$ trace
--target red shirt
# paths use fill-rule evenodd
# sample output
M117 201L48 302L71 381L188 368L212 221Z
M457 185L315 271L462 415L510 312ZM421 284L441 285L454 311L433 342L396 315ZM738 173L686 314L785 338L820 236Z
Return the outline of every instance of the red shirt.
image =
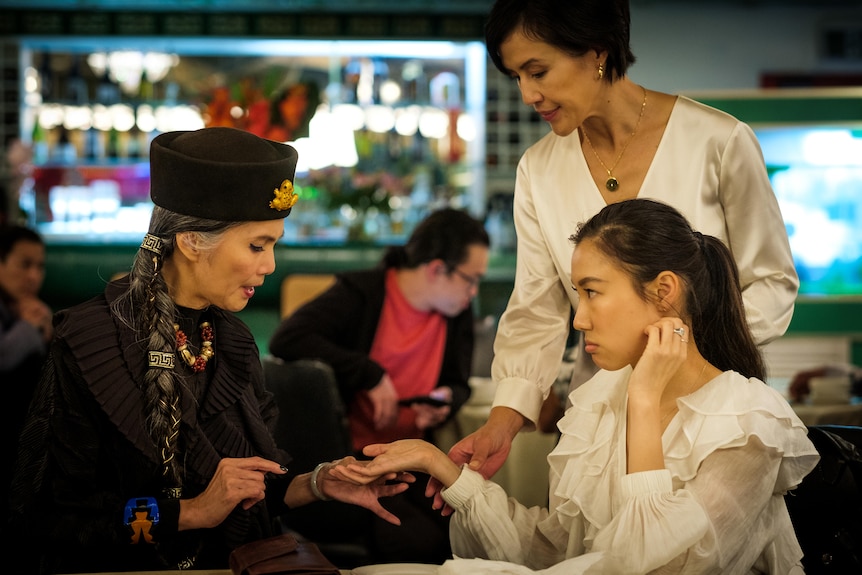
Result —
M387 272L384 302L369 357L384 369L392 381L400 399L420 395L427 395L437 386L445 349L447 326L446 318L438 312L417 310L410 305L399 288L396 279L396 270L392 269ZM415 413L411 407L400 407L397 423L392 427L382 430L375 430L373 423L373 408L366 391L357 393L350 410L350 426L354 449L358 450L371 443L386 443L399 439L423 437L424 433L415 426Z

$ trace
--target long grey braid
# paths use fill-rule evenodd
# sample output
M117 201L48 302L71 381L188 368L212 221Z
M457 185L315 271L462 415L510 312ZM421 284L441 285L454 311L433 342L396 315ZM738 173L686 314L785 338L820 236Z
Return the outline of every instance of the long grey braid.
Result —
M176 248L176 234L183 232L196 233L196 246L203 251L214 248L220 241L222 234L238 223L218 221L183 215L155 206L153 211L145 244L151 244L138 250L129 275L129 287L125 294L112 303L112 313L135 332L138 341L144 341L150 356L170 358L170 362L149 361L142 387L145 399L144 409L148 434L160 453L166 486L182 489L182 467L180 462L179 431L181 420L180 393L182 378L171 366L179 363L173 361L176 351L176 335L174 325L177 315L177 309L161 271L164 262L171 258Z

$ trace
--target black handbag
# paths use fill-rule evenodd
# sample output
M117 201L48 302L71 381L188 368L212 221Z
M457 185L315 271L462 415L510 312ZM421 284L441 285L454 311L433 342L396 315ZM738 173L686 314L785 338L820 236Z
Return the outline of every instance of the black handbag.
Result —
M314 543L306 541L297 541L292 534L284 534L248 543L235 549L229 556L229 565L233 575L339 575L339 569L326 558Z

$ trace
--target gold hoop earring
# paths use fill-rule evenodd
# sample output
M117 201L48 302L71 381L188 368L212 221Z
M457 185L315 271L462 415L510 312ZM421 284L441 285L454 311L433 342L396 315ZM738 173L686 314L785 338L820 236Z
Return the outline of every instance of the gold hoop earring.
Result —
M602 80L604 76L604 64L600 63L598 66L598 70L597 71L599 80Z

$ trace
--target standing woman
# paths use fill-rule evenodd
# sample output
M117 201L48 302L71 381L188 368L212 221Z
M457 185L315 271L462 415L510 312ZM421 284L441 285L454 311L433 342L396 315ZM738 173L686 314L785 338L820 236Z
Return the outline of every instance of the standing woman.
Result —
M518 240L514 290L498 325L492 374L498 388L489 420L483 427L454 446L450 454L456 462L469 462L489 478L503 464L514 436L521 428L535 425L543 402L558 372L569 331L569 310L577 306L578 295L571 285L568 231L609 204L636 197L658 199L675 207L701 232L718 238L730 248L739 271L747 321L756 342L762 345L782 335L790 323L799 284L778 203L771 188L759 145L751 128L729 115L684 97L652 91L631 81L625 74L635 59L629 45L629 0L497 0L486 24L487 50L497 68L518 83L524 103L533 107L553 131L527 150L518 166L514 196L514 217Z
M110 283L103 294L57 314L55 340L20 442L20 457L12 495L16 531L26 534L25 549L36 549L36 557L27 556L26 565L40 573L142 571L172 569L227 569L230 550L270 534L270 514L328 497L362 505L397 523L397 519L380 507L377 496L401 492L406 484L362 490L331 479L328 468L300 475L288 471L289 456L278 449L271 433L278 412L272 395L265 390L258 350L249 329L236 317L275 268L274 249L283 232L283 221L296 200L292 185L297 159L295 149L235 129L217 127L188 132L167 132L154 139L151 148L151 197L155 204L149 228L127 278Z

